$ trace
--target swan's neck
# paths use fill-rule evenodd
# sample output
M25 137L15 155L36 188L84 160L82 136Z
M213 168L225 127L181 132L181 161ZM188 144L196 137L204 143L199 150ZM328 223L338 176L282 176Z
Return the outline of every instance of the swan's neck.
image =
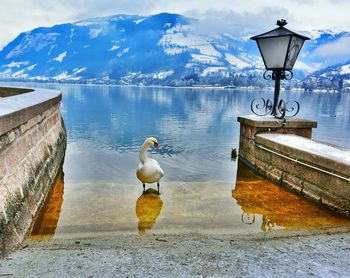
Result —
M149 149L150 145L148 144L143 144L141 147L139 157L141 162L144 163L147 159L148 158L147 155L147 150Z

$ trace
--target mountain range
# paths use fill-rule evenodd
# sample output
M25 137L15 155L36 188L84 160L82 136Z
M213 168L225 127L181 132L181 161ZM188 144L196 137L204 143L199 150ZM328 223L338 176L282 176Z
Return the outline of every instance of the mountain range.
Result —
M207 35L195 28L197 20L176 14L162 13L150 16L128 15L117 15L90 19L47 27L40 27L20 34L0 51L0 79L5 80L15 80L55 82L96 83L110 84L163 85L176 86L208 84L213 85L261 86L268 84L261 78L263 65L256 43L248 38L235 37L234 35L220 32L216 35ZM341 31L306 31L302 34L310 36L311 40L306 42L294 69L295 80L293 86L316 88L325 84L330 88L337 86L343 88L350 87L350 58L326 56L331 46L349 38L350 33Z

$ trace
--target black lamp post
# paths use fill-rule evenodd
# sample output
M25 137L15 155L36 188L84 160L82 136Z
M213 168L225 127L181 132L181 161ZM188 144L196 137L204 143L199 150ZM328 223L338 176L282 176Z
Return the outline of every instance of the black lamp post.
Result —
M288 104L282 100L279 100L280 86L280 80L290 80L293 76L292 70L298 56L305 40L309 40L309 38L296 33L283 27L287 24L286 20L277 20L278 28L262 34L252 37L251 39L256 41L258 45L266 70L263 77L268 80L270 79L275 80L274 100L256 99L252 101L251 108L254 114L261 115L266 115L271 114L277 118L294 117L299 111L300 106L298 102L294 101L297 106L288 106ZM272 74L268 72L272 70Z

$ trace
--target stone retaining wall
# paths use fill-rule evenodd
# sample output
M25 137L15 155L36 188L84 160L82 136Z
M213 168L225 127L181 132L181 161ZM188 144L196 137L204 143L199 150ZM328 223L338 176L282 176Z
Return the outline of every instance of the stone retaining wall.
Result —
M30 93L0 99L0 234L1 256L5 255L23 241L30 229L43 204L58 170L63 162L66 144L66 132L59 108L61 97L61 93L57 91L37 90Z
M240 160L251 168L257 173L280 185L306 197L311 200L336 210L346 215L350 215L350 149L342 148L322 142L315 141L310 138L312 133L312 128L317 126L315 122L296 119L283 123L289 129L282 126L283 122L277 119L260 117L254 121L255 116L248 116L238 118L241 124L240 145L239 155ZM282 129L274 130L277 121ZM265 128L270 125L270 132Z
M255 159L258 154L261 151L255 147L255 136L262 133L271 132L279 133L284 134L293 134L308 138L312 138L312 128L317 128L317 122L297 119L291 119L287 121L280 120L273 117L263 117L252 115L242 116L237 119L240 124L240 139L239 154L240 158L246 165L250 166L255 165Z

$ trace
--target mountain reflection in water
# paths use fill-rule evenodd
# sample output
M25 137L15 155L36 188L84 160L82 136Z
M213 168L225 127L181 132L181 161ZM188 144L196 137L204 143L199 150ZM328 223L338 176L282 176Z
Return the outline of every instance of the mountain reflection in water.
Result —
M238 167L236 187L232 192L232 196L242 208L242 214L241 219L244 224L254 225L258 214L262 217L261 231L268 231L282 228L290 230L313 228L323 228L348 225L350 226L350 220L340 215L331 212L322 207L312 203L300 196L293 194L274 184L257 176L247 167L240 163Z
M139 220L138 226L138 230L140 235L144 235L146 231L152 229L161 211L163 204L163 202L160 197L158 193L155 189L149 188L137 199L136 204L136 214Z

